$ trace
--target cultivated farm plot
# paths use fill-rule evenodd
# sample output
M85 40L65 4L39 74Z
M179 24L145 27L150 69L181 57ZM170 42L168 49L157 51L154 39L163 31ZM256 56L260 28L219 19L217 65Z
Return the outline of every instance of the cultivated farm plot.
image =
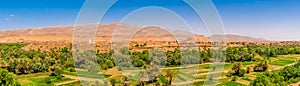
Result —
M270 70L281 68L294 64L297 60L300 60L300 55L281 55L277 57L270 57L270 60L269 65L271 65L269 69ZM249 85L252 80L254 80L256 75L262 72L252 72L248 74L247 73L244 77L240 77L235 81L231 81L232 78L228 77L230 78L225 78L221 79L219 83L221 83L217 86L242 86ZM249 66L254 66L251 64L255 64L255 62L251 61L249 62L242 62L242 63L244 67L245 68ZM226 73L225 71L224 73ZM226 77L225 75L224 77Z
M278 60L270 62L269 64L279 66L283 66L294 63L296 61L294 60L290 60L280 59L282 60Z
M226 76L224 74L229 70L232 65L233 64L224 64L223 66L224 68L223 72L220 74L224 75L221 77L223 78L219 80L219 84L216 86L244 86L249 85L252 80L254 80L256 75L260 73L258 72L259 73L254 72L247 74L243 77L239 77L236 81L231 81L232 77L226 78ZM187 80L185 78L187 74L197 74L195 82L194 81L193 85L202 85L204 84L206 79L209 78L208 73L209 72L211 67L215 67L208 64L203 64L199 65L200 69L198 70L191 70L187 72L179 73L178 75L179 80L177 81L183 81ZM268 69L275 69L279 66L280 68L284 68L282 67L286 66L290 65L294 63L298 60L300 60L300 55L281 55L283 56L274 57L270 57L271 59L269 63L270 65L274 65L269 67L272 67ZM245 62L241 62L244 68L249 67L247 66L252 66L257 62L252 61L249 61ZM217 65L216 65L217 69L219 66ZM222 65L220 66L221 68L222 66ZM196 81L199 80L201 81Z
M283 66L294 63L298 60L300 60L300 56L298 55L282 55L280 56L279 56L275 58L271 58L271 62L269 64L277 66Z
M56 83L61 82L72 80L72 79L62 77L60 78L53 76L42 75L36 74L32 74L28 75L24 75L16 76L17 77L22 77L17 79L21 85L22 86L52 86Z

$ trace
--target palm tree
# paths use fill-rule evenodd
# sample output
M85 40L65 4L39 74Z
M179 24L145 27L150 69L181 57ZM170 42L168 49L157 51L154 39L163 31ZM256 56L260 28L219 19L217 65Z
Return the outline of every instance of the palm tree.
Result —
M169 82L168 85L171 85L172 84L172 80L175 78L176 74L177 73L173 70L167 70L166 73L165 77L169 78Z

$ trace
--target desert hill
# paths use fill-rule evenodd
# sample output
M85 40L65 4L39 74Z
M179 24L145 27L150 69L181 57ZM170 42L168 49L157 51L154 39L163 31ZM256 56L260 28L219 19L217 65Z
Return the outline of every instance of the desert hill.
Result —
M183 41L189 41L208 42L210 37L206 37L201 35L197 35L193 33L184 31L170 31L156 27L143 27L136 25L125 24L117 23L114 23L110 24L99 24L96 33L96 41L111 41L112 37L117 38L130 38L132 37L131 41L174 41L178 40ZM24 29L14 30L0 31L0 42L3 43L19 42L34 41L67 41L71 42L72 40L73 30L73 26L54 26L56 27L38 28L34 28ZM264 41L263 39L253 38L252 37L235 35L227 34L226 37L226 41L229 42L253 42ZM211 37L220 37L222 36L215 35ZM113 40L117 40L119 39L115 39ZM84 28L83 31L85 30Z
M234 35L230 34L226 34L225 36L226 38L226 42L262 42L267 41L267 40L259 38L255 38L247 36ZM224 36L216 35L214 35L210 37L219 38L223 37Z
M117 23L113 23L111 24L99 24L96 33L96 41L111 41L112 37L117 38L123 38L134 37L130 40L137 41L151 41L149 40L156 41L168 41L183 40L187 39L189 37L193 36L193 33L176 31L169 32L169 31L162 29L158 27L143 27L135 25L123 24ZM0 31L0 42L5 43L9 42L10 43L14 42L35 41L72 41L73 31L73 26L54 26L56 27L38 28L34 28L24 29L14 30ZM189 35L177 35L175 34L181 34L179 33L184 33ZM82 31L84 32L87 28L83 28ZM176 37L176 39L175 39L173 35L177 36ZM76 31L80 31L82 29L80 29Z

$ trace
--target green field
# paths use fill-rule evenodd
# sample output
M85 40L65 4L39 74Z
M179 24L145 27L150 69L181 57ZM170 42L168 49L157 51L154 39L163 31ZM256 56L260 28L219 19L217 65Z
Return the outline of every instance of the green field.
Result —
M81 77L95 78L101 78L101 79L103 78L107 78L111 76L112 75L102 74L97 74L86 71L83 71L77 70L78 76Z
M42 77L32 78L28 78L26 79L30 81L26 83L21 83L22 86L53 86L54 84L54 83L66 81L70 80L72 79L67 78L65 78L61 77L63 78L58 78L54 76L45 76L47 77ZM46 79L50 80L47 82Z
M270 62L271 65L283 66L294 63L296 61L292 60L278 60L276 61Z
M257 73L253 72L253 73L246 74L244 77L240 77L236 80L238 81L229 81L233 78L224 78L223 82L220 82L220 86L242 86L249 85L249 84L252 80L251 78L253 78L258 74L259 74L259 72ZM300 56L298 55L280 55L282 56L275 57L271 57L269 64L270 65L282 66L283 67L287 65L295 63L296 61L300 59ZM249 66L253 64L255 64L255 62L251 61L247 62L242 62L242 64L244 67L244 68ZM242 82L240 81L247 83L249 83L247 84L242 84L238 82ZM300 81L300 80L296 80L296 82ZM271 69L273 68L268 68ZM227 79L229 80L226 80Z
M231 82L227 82L224 84L219 84L216 86L247 86L236 82L230 81Z

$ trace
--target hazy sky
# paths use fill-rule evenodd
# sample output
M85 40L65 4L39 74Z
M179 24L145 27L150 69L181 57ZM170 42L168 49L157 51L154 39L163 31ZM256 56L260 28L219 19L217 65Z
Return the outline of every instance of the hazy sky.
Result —
M225 31L226 33L233 34L243 35L267 39L272 40L300 40L300 4L300 0L212 0L218 11L224 25ZM22 28L41 27L53 26L70 25L74 25L77 16L80 11L80 9L85 1L83 0L0 0L0 30L18 29ZM169 9L173 11L183 18L187 20L190 25L194 28L198 28L203 29L204 27L200 19L190 7L186 4L179 0L120 0L116 5L115 4L100 23L104 23L119 22L124 16L138 8L148 6L155 6L164 7ZM201 33L205 30L197 30L196 29L197 33ZM206 35L207 31L202 33Z

